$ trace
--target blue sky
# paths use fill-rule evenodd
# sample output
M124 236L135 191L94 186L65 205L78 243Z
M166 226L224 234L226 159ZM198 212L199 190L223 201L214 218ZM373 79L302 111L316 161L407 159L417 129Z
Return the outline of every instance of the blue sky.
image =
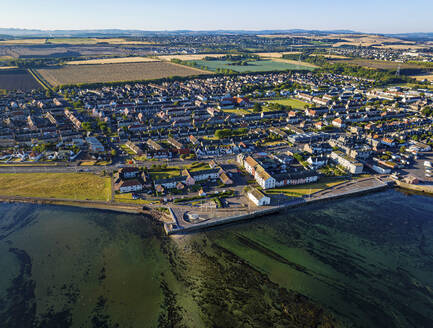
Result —
M397 33L404 32L433 32L433 0L427 0L365 0L361 1L341 0L230 0L200 0L156 0L152 1L124 0L71 0L67 1L61 0L0 0L3 5L0 14L0 27L51 29L92 29L109 28L155 30L189 29L195 30L236 29L259 30L264 29L290 29L294 28L315 29L349 29L364 32Z

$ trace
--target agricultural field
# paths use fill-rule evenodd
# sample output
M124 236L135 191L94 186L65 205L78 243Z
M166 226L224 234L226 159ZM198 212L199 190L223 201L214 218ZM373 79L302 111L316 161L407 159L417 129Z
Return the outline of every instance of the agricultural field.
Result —
M18 89L27 91L28 90L37 89L41 89L42 87L33 77L29 72L23 69L5 69L0 71L0 89L9 90L14 90Z
M0 45L38 45L45 44L46 42L46 38L28 38L30 39L26 39L6 40L2 40L0 41Z
M212 60L208 61L204 60L194 60L189 62L195 62L198 67L207 67L208 70L213 71L217 71L217 69L226 69L241 73L248 72L260 72L275 71L298 70L313 70L314 68L310 66L301 65L285 62L274 60L269 60L249 61L248 65L244 66L240 65L231 65L232 61L216 60Z
M107 201L111 199L111 179L108 177L103 177L88 173L19 173L15 174L0 174L0 195L5 196L39 197L46 198L80 200L98 200Z
M184 55L166 55L158 56L158 58L162 60L171 61L172 59L176 59L184 61L193 60L201 60L205 58L206 57L212 57L216 58L224 56L226 54L186 54Z
M48 68L38 69L37 71L50 85L55 86L69 84L94 83L121 82L158 79L174 76L190 76L204 74L209 74L209 72L193 68L166 62L147 62L143 63L130 63L108 64L84 65L67 65L56 68Z
M120 45L131 45L136 44L140 45L152 43L145 41L133 41L122 38L96 38L90 37L92 38L30 38L24 39L6 40L0 41L0 45L30 45L53 44L83 45L107 44Z
M415 79L419 81L425 81L423 80L433 81L433 74L430 74L426 75L418 75L410 76L410 77Z
M123 57L119 58L104 58L100 59L80 60L66 62L67 65L85 65L106 64L111 64L128 63L147 62L151 62L160 61L158 60L153 58L145 57Z
M297 99L287 98L289 99L271 100L267 102L270 103L275 103L286 106L290 106L294 109L304 110L306 105L310 106L311 105L307 103Z
M0 56L0 61L8 61L14 59L12 56L8 56L6 55L4 56Z
M299 61L289 59L277 58L276 58L272 60L274 61L291 64L297 66L301 66L308 67L314 69L320 67L316 65L311 63Z
M287 34L273 34L269 35L259 35L259 37L268 38L286 38L301 37L307 39L313 43L318 42L324 42L331 43L333 47L350 46L360 46L366 47L371 46L380 48L395 49L421 49L427 47L427 45L419 45L412 41L401 40L397 38L380 35L360 34L339 34L317 35L288 34Z
M319 56L329 59L348 59L350 58L342 55L323 54L310 54L310 57L314 57Z
M264 58L282 58L282 56L287 54L292 55L296 54L300 54L303 52L297 51L288 51L286 52L260 52L254 53L257 55Z
M432 71L433 69L427 65L423 66L422 64L410 63L402 63L387 61L376 60L366 59L336 59L334 60L330 60L330 62L351 65L360 66L371 69L396 70L400 67L402 74L408 74L405 72L409 72L409 76L410 75L420 74L427 71Z

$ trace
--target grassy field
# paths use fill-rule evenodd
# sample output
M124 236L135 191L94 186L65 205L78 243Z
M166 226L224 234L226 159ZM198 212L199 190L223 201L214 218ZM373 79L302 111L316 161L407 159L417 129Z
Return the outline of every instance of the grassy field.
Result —
M117 202L125 203L130 204L149 204L151 203L156 204L160 203L160 201L156 201L140 199L133 199L132 197L132 193L125 193L123 194L117 194L114 196L114 200Z
M203 162L198 162L187 165L181 166L170 166L163 168L151 168L148 170L149 174L152 178L153 179L163 179L175 177L180 175L183 169L187 169L191 172L203 170L208 169L210 168L208 164Z
M38 69L37 72L49 83L53 86L68 84L93 83L99 83L129 81L148 80L164 78L172 76L188 76L204 74L209 74L209 72L180 65L164 62L148 62L144 63L131 63L109 64L85 65L68 65L57 68L48 68Z
M245 109L238 108L235 108L231 109L221 109L223 112L228 113L240 115L245 114L251 114L251 112Z
M266 190L266 193L271 194L284 194L291 197L300 197L318 192L327 188L335 186L343 183L349 180L336 179L334 178L322 178L321 181L316 183L293 186L289 186L284 188L277 188L269 190Z
M71 65L85 65L104 64L109 64L128 63L147 62L151 62L160 61L158 60L153 58L145 57L124 57L120 58L108 58L98 59L82 60L72 61L66 62L66 64Z
M290 106L294 109L304 110L304 106L309 104L300 100L296 99L288 98L290 99L271 100L267 102L272 103L276 103L281 105Z
M283 62L278 60L270 60L250 61L247 66L235 65L230 65L231 61L217 60L212 60L208 61L204 60L193 60L189 62L194 62L200 67L207 67L211 71L215 71L218 69L227 69L235 71L240 73L247 72L258 72L275 71L298 70L314 70L311 66L300 65L287 62Z
M319 66L306 62L299 61L287 59L279 58L274 58L273 61L290 64L294 65L298 67L308 67L312 69L316 68L320 67Z
M107 201L111 199L111 179L108 177L102 177L88 173L18 173L16 174L0 174L0 195L5 196L12 196L35 197L52 198L78 200L98 200Z

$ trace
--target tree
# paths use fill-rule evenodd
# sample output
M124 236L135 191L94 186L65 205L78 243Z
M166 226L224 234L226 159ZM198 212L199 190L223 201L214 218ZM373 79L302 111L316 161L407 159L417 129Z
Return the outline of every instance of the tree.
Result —
M92 127L90 122L83 122L81 126L84 130L89 132L92 131Z
M260 103L256 102L255 103L253 108L253 112L258 113L262 111L262 105Z

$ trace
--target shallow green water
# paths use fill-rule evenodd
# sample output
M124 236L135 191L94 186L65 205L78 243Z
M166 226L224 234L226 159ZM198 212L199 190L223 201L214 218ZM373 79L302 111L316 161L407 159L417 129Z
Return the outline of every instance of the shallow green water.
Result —
M186 236L169 238L164 235L159 224L146 217L64 207L11 204L0 204L0 327L328 327L433 327L433 198L405 194L393 190L360 197L312 205L287 212L281 215L223 227Z

